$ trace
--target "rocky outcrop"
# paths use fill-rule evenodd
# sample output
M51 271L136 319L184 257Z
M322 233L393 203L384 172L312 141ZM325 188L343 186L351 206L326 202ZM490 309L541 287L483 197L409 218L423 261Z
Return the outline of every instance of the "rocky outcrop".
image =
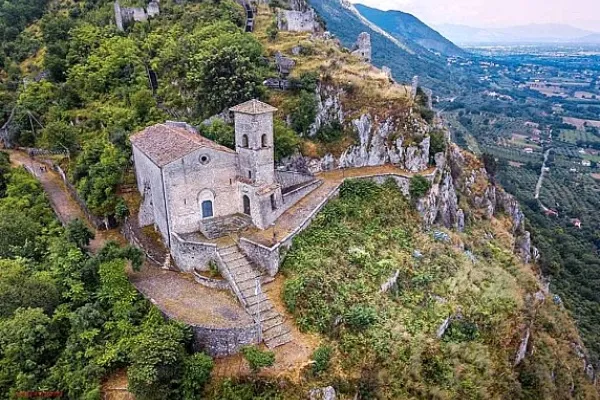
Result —
M309 399L312 400L336 400L337 398L336 392L334 388L330 386L327 387L314 389L309 392Z
M317 112L315 121L310 128L309 136L313 136L324 126L336 122L340 124L340 125L344 123L344 112L340 97L341 97L342 91L330 86L319 86L317 90Z

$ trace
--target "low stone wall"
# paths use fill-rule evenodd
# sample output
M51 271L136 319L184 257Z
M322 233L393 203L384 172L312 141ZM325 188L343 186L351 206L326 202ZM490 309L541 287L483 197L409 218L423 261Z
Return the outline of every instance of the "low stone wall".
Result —
M309 182L304 185L284 194L283 195L283 199L284 209L286 210L292 206L298 201L306 196L318 187L323 183L321 180L314 180L316 181Z
M166 250L167 249L157 249L155 245L150 244L148 238L144 236L137 222L137 217L134 214L125 220L121 227L121 233L131 245L143 251L146 256L146 258L159 267L166 267L170 266L170 259Z
M202 275L195 271L192 274L196 282L201 285L212 289L221 290L231 290L230 284L227 280L219 279L214 279L206 277Z
M282 186L283 189L302 184L315 180L315 178L313 175L299 172L289 171L285 171L275 170L276 181Z
M271 276L274 277L278 272L281 260L280 259L280 250L279 252L280 243L270 248L242 237L239 242L238 245L245 255L252 260L255 265L262 269Z
M218 253L216 244L184 240L181 236L175 233L172 233L171 248L171 255L180 271L184 272L191 273L195 270L206 271L210 261L219 262Z
M194 337L194 351L203 351L214 357L220 357L237 354L241 348L245 346L259 343L259 327L255 324L232 328L212 328L208 327L192 326Z
M48 160L43 160L43 162L53 168L60 176L65 186L72 197L76 201L90 223L98 230L106 230L114 228L118 226L117 220L113 217L101 218L93 214L88 208L86 203L79 195L73 184L69 181L67 176L60 166Z

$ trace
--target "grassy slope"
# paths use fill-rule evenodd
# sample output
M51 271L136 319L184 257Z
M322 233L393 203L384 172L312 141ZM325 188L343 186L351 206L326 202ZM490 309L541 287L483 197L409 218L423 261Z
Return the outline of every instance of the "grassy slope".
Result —
M464 234L452 234L452 243L435 242L428 233L420 231L419 216L393 185L376 186L369 183L359 182L347 185L340 198L329 205L318 217L312 227L298 238L283 267L286 278L285 301L300 328L322 334L324 342L333 347L334 357L330 370L316 379L321 384L335 384L350 397L357 386L381 398L569 398L572 383L575 388L573 395L593 399L597 394L583 376L580 362L570 344L578 341L578 335L568 315L550 301L534 304L531 295L537 291L537 282L531 267L522 264L511 254L512 242L506 220L479 221ZM525 326L532 326L532 347L537 351L516 369L512 365ZM454 322L442 340L436 339L436 331L447 316L462 314L462 319ZM384 295L379 287L396 272L400 272L397 287ZM475 254L475 262L462 250L461 243ZM422 251L423 259L413 257L413 250Z

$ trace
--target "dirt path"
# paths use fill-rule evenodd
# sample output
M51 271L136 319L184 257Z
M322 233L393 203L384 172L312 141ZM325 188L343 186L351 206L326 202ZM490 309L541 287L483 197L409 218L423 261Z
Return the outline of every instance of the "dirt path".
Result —
M39 180L46 194L57 217L64 226L73 220L78 219L85 222L95 235L89 246L90 251L95 252L101 249L106 242L110 240L116 241L124 244L124 240L117 230L101 231L94 228L87 219L86 216L77 202L71 195L58 174L44 163L21 152L17 151L9 151L10 159L13 166L23 166Z

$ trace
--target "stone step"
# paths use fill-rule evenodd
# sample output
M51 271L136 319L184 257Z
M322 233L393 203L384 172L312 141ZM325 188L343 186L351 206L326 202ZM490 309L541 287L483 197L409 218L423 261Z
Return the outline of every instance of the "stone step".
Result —
M253 270L250 271L234 273L232 271L233 278L237 285L250 281L251 279L252 281L261 276L257 271Z
M246 266L250 268L252 268L252 264L246 259L244 258L242 259L241 259L229 262L226 262L227 266L231 269L237 269L237 268Z
M251 306L247 306L246 309L250 315L254 317L258 316L260 309L260 318L262 322L268 319L273 317L273 314L278 315L273 306L271 302L266 300L259 303Z
M263 334L268 331L280 325L284 325L284 321L283 319L280 315L276 315L275 317L268 319L264 321L261 321L262 323Z
M243 294L245 298L247 298L255 295L256 291L256 285L252 286L254 287L251 287L243 289L240 288L241 293Z
M223 248L219 248L218 251L222 258L235 253L239 253L237 246L232 246L234 247Z
M250 289L254 290L256 286L256 278L253 280L249 280L239 283L241 282L238 282L238 286L241 291L243 292L248 289Z
M239 260L246 259L244 255L238 252L234 253L231 253L222 257L223 261L227 263L233 262Z
M294 339L290 331L286 333L276 337L274 337L271 339L264 339L264 341L268 348L273 349L280 346L284 345L292 341Z
M245 301L248 306L251 306L259 303L269 299L262 293L258 295L254 295L246 297L245 296Z

